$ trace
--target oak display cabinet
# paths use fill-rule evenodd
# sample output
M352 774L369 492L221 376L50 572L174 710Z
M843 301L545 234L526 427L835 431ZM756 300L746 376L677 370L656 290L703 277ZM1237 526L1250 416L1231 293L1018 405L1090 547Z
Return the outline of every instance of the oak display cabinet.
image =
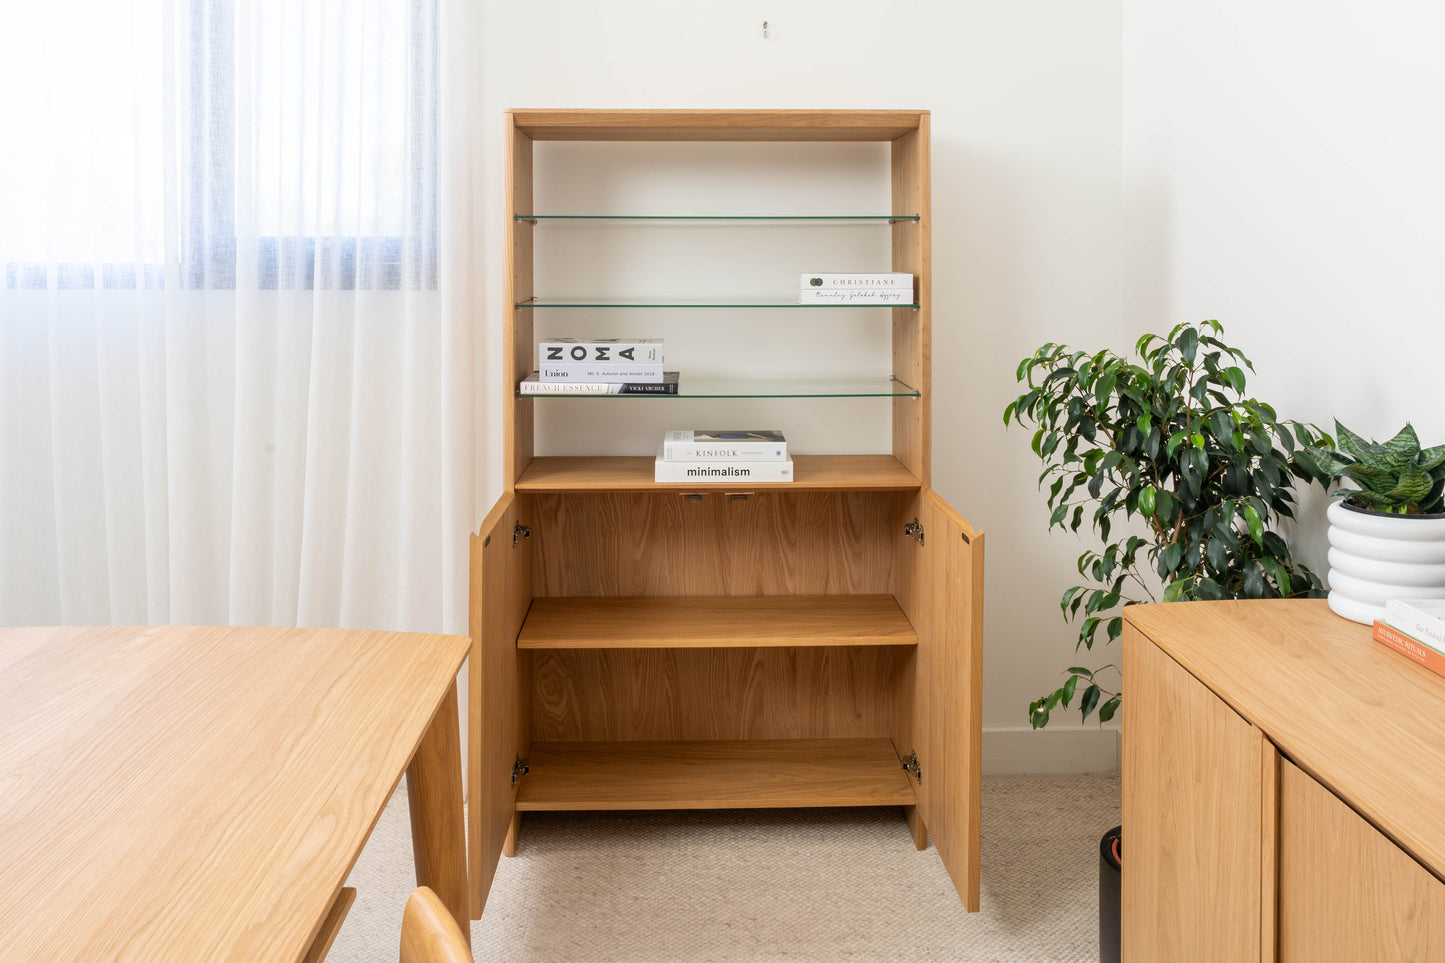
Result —
M978 910L983 537L930 489L930 300L929 115L919 111L690 111L518 110L507 114L505 491L471 541L469 750L471 915L480 918L500 854L510 853L526 811L849 806L901 806L912 841L923 849L930 834L967 909ZM534 312L555 302L533 290L533 238L538 224L565 213L533 210L533 144L548 141L875 141L889 144L892 210L871 215L891 231L891 270L916 275L915 304L874 310L891 314L891 371L870 379L778 382L683 382L683 397L870 397L891 408L891 451L864 455L795 455L794 483L734 485L656 484L650 456L534 457L534 398L517 395L515 385L534 369ZM631 406L674 404L671 396L611 398L623 418ZM566 406L572 399L552 397L539 403Z

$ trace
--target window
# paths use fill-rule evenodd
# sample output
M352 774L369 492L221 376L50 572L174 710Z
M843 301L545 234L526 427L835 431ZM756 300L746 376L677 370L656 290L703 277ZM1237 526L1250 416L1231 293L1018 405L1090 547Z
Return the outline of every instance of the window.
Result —
M0 263L7 288L94 288L160 287L167 255L179 261L179 282L189 288L228 289L243 284L269 288L390 289L435 287L437 265L437 0L202 0L0 0L0 108L8 141L0 156Z

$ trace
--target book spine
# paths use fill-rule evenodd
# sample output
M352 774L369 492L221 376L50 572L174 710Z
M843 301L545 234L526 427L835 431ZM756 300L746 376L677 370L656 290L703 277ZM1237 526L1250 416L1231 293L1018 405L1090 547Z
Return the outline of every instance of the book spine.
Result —
M729 461L782 462L788 459L786 443L746 442L715 444L692 442L669 442L664 444L664 457L666 461L685 462L725 462Z
M628 383L661 383L664 379L663 365L585 363L548 363L543 365L538 373L542 382L605 382Z
M793 465L791 461L773 462L710 462L706 463L672 462L658 460L655 469L655 481L665 483L736 483L741 482L768 483L791 482L793 478Z
M800 289L817 288L860 288L883 289L906 289L911 293L913 286L913 274L900 273L868 274L833 273L835 274L800 274Z
M678 385L677 381L660 383L600 383L578 382L549 382L529 380L520 383L518 393L524 395L678 395Z
M538 357L539 365L568 362L575 363L594 363L663 364L663 346L660 340L638 340L633 341L599 342L583 342L543 341L538 344Z
M913 304L913 294L911 289L884 289L880 288L858 289L828 288L804 288L799 291L799 303L810 304Z
M1389 624L1399 631L1439 651L1445 652L1445 624L1439 621L1393 601L1386 601L1386 616L1389 620Z
M1445 676L1445 655L1427 646L1423 645L1389 625L1377 620L1373 627L1373 639L1397 651L1423 666L1440 675Z

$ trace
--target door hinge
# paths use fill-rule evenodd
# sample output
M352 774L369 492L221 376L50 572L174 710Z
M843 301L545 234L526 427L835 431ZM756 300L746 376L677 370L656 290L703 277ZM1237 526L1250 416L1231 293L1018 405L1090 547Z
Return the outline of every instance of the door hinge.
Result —
M912 521L905 524L903 528L903 533L906 537L914 539L918 542L921 547L924 543L924 529L919 519L915 517Z
M921 768L916 751L911 753L906 757L902 758L901 763L903 770L911 774L920 785L922 780L921 772Z
M531 532L530 527L519 523L515 523L513 533L513 546L515 547L522 539L531 539Z
M512 767L511 778L511 784L515 787L522 777L530 772L529 760L517 756Z

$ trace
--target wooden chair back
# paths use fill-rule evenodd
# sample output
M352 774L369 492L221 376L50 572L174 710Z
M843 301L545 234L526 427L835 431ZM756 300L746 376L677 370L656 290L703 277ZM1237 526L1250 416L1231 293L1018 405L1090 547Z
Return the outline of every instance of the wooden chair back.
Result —
M428 887L418 887L409 897L404 912L400 948L400 963L474 963L469 940L438 896Z

